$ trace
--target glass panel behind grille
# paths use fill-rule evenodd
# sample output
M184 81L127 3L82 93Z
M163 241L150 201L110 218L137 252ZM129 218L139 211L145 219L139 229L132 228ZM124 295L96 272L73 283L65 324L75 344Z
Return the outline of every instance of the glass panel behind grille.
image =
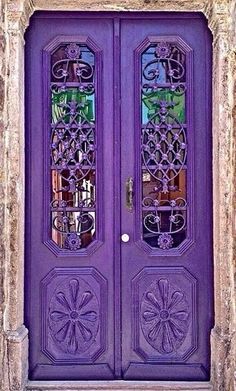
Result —
M187 137L186 114L186 63L185 55L175 43L159 41L151 43L141 56L141 123L142 144L141 148L142 160L142 204L143 238L151 247L167 250L173 247L177 247L186 237L187 205L187 196L186 192L187 186L186 178L187 166Z
M74 251L87 246L95 239L96 203L96 136L95 131L96 127L95 120L95 75L94 54L85 44L74 43L63 44L51 55L51 147L51 213L52 239L61 248Z

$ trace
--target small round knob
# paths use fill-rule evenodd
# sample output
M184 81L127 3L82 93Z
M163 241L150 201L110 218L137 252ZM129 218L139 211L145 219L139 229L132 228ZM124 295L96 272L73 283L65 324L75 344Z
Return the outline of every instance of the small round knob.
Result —
M122 242L127 243L128 242L130 238L128 234L122 234L121 238Z

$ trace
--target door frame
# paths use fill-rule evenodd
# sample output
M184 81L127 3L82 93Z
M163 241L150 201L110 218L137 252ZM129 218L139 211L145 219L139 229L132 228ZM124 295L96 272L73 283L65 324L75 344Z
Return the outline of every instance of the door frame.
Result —
M4 363L3 390L18 389L57 390L59 386L58 382L43 383L31 382L26 386L28 374L27 364L28 360L28 332L24 325L23 316L24 301L23 297L24 287L24 185L25 181L24 160L24 85L24 32L30 22L30 17L36 9L49 10L50 6L47 0L13 0L6 6L5 32L6 47L1 47L5 60L5 67L8 71L3 82L4 95L10 97L4 104L3 126L5 130L5 137L1 140L4 154L1 166L5 171L5 180L3 209L6 213L2 220L3 228L1 233L4 250L0 260L4 263L3 279L4 315L3 337ZM179 11L203 12L208 20L208 25L213 35L213 130L213 217L214 256L215 324L211 336L211 383L191 383L191 389L209 390L213 386L214 390L233 390L234 353L235 345L233 340L234 310L230 304L234 300L233 271L233 242L235 234L235 217L233 207L234 195L235 137L233 131L233 110L234 102L233 77L235 64L233 41L231 31L230 5L225 2L196 0L184 3ZM173 6L171 1L137 3L133 0L129 1L129 6L124 0L116 4L111 0L103 6L96 0L92 3L88 0L83 0L78 11L104 10L117 11L125 10L136 11L170 11ZM135 387L135 382L113 382L112 384L96 382L96 389L123 389L130 390ZM75 10L75 2L66 0L53 0L53 10ZM158 382L148 382L149 386L138 382L141 389L159 390ZM74 382L77 384L65 385L61 389L81 389L81 382ZM93 386L87 382L83 389L90 390ZM171 382L171 389L176 389L178 382ZM187 390L188 384L182 384L180 390ZM169 384L162 384L165 390L169 389Z

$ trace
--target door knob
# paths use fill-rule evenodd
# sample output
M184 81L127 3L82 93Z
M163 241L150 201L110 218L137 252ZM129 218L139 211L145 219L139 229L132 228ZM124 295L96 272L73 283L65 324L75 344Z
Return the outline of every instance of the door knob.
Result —
M122 234L121 238L122 242L127 243L128 242L130 238L128 234Z

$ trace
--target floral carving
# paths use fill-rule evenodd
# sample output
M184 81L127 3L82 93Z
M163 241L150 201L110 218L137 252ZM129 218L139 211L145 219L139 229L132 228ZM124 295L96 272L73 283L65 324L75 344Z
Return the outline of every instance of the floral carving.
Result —
M167 278L161 278L152 284L145 293L142 299L141 306L141 320L142 330L146 340L151 345L161 354L170 354L176 351L183 343L186 337L189 325L189 318L190 318L188 306L183 292L175 286L172 286Z
M94 342L98 332L99 320L99 308L97 299L95 294L87 283L80 278L69 278L57 288L51 300L49 312L49 325L52 336L58 347L67 353L75 355L85 352Z

